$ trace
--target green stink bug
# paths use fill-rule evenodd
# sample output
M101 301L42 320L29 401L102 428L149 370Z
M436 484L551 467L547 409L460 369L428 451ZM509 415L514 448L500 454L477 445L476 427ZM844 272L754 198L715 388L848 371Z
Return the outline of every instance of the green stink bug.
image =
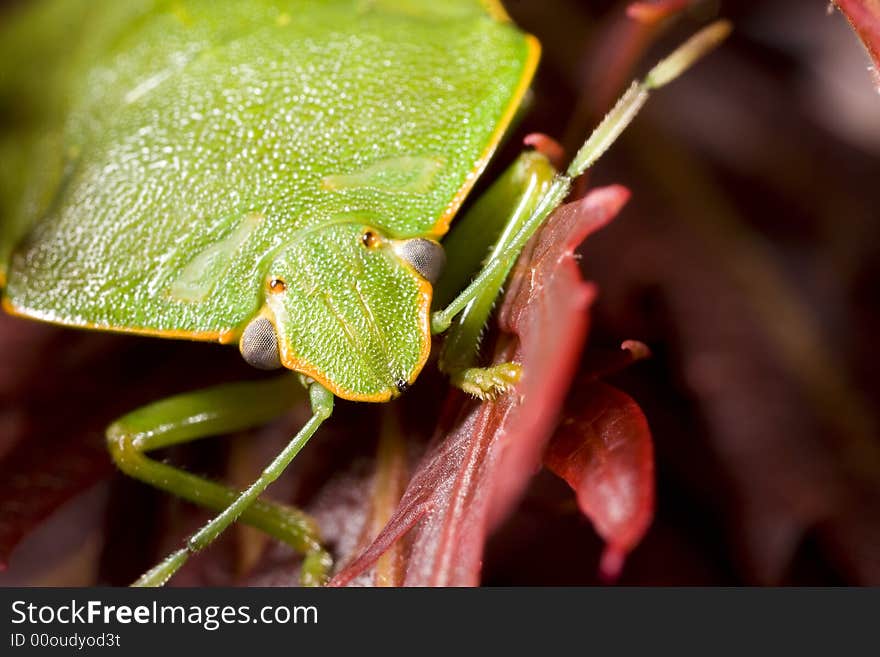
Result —
M542 155L526 155L519 161L517 193L494 195L490 206L476 204L463 223L472 231L501 220L498 242L481 270L482 251L454 234L443 240L452 219L491 156L522 101L540 57L537 41L516 28L496 0L374 0L214 2L62 2L41 3L10 27L2 60L9 63L1 98L29 98L37 119L10 143L14 164L4 182L0 274L5 284L3 307L12 314L78 327L237 344L247 362L262 369L287 368L300 376L205 390L158 402L123 417L107 431L112 455L125 472L222 513L138 582L159 585L239 517L306 551L305 580L320 583L330 565L310 520L294 510L257 499L332 412L334 397L357 401L387 402L413 383L430 355L432 333L448 333L440 363L456 385L485 398L508 391L520 377L516 363L484 369L472 363L479 335L513 261L531 235L568 193L572 180L595 161L642 106L650 90L665 83L726 34L725 23L708 28L630 89L563 173L556 173ZM152 449L266 422L286 409L303 383L308 389L314 415L251 487L238 493L145 457ZM88 18L84 44L73 53L59 51L49 36L70 13ZM35 39L50 77L41 89L31 88L44 71L14 66L27 41ZM431 314L434 289L446 256L452 266L437 291L443 307ZM14 180L24 170L40 172L24 181ZM467 251L478 261L464 267Z

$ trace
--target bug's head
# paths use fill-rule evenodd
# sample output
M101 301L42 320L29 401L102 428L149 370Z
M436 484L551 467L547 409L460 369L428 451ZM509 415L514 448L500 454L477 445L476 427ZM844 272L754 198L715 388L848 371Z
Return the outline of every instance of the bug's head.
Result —
M341 398L381 402L401 394L417 376L430 353L430 308L433 285L446 261L440 244L423 238L392 239L374 227L352 223L339 223L303 234L277 252L263 281L264 306L260 314L249 323L240 340L241 353L250 364L266 369L282 366L310 376Z

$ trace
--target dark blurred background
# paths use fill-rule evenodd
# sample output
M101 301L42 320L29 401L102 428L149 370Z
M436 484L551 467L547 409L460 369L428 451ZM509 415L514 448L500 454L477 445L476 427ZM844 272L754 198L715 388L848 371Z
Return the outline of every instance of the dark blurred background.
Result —
M636 398L648 417L655 442L658 484L656 521L622 573L622 584L880 584L880 456L878 358L873 342L880 324L880 96L868 57L845 18L823 1L699 2L676 20L640 33L625 18L625 3L578 0L508 0L505 4L518 23L539 37L545 47L531 111L517 133L546 132L573 150L631 79L713 16L731 18L736 31L720 50L654 98L636 122L591 174L590 185L621 183L633 192L632 200L611 226L588 239L582 250L584 274L600 286L586 358L633 338L649 344L654 356L613 376L610 381ZM127 584L205 516L115 473L103 449L102 429L110 420L138 405L192 387L253 376L234 350L129 337L96 335L0 317L0 553L19 542L0 584ZM576 507L565 484L541 472L513 517L491 540L483 568L486 584L594 584L601 542ZM343 403L327 436L306 451L273 493L308 504L339 471L358 471L376 446L365 427L378 425L378 409ZM276 451L303 416L297 412L262 431L222 441L208 441L174 450L173 461L241 483ZM240 573L266 571L265 540L239 529L181 574L181 584L248 582ZM516 137L502 151L499 164L520 149Z

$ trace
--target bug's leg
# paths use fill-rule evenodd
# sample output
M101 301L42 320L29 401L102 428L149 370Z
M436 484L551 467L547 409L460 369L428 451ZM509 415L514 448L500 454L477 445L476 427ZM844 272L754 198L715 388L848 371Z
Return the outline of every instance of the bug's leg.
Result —
M235 504L231 519L215 532L214 537L240 514L242 521L264 531L307 555L301 571L303 584L320 584L330 567L330 558L321 546L316 525L312 519L294 508L264 500L254 500L261 490L251 494L252 504L241 503L242 494L235 490L149 458L147 452L172 445L261 425L289 410L295 404L303 400L304 391L296 376L286 375L273 380L225 385L177 396L148 405L119 419L107 431L108 446L115 463L126 474L214 511L223 511L223 518ZM142 585L161 585L185 560L189 550L184 550L185 555L176 557L176 567L166 561L139 580ZM320 393L311 392L313 411L322 417L329 414L327 402ZM300 448L321 422L313 418L294 439ZM211 541L202 539L199 549ZM315 411L316 394L319 408ZM332 395L328 406L332 409Z
M431 324L433 333L441 333L449 329L453 318L460 313L485 290L496 288L501 271L507 271L526 243L550 214L568 195L574 178L582 174L603 154L630 123L647 100L652 90L662 87L682 73L692 64L722 41L730 32L730 24L725 21L718 21L700 31L652 69L643 81L633 83L580 149L566 171L557 175L531 213L521 224L507 242L505 247L488 261L482 270L464 290L442 310L433 313Z
M441 304L450 300L480 268L483 262L490 262L504 252L511 238L532 213L541 197L551 183L556 172L545 156L537 152L525 152L493 184L456 225L444 243L450 265L438 284L434 297ZM503 363L487 368L477 367L479 347L486 323L514 260L510 258L505 267L500 267L454 320L447 331L439 362L440 369L449 375L452 383L470 394L482 398L491 398L507 390L518 382L521 372L520 365L513 363Z

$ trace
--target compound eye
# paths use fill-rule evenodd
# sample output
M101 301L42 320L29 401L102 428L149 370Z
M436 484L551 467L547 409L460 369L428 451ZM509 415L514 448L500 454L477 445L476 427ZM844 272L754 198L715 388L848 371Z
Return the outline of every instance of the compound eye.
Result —
M395 248L396 254L422 276L432 284L436 283L442 272L446 262L445 252L439 243L423 238L414 238L398 243Z
M241 354L246 362L257 369L266 370L279 369L282 365L280 357L276 330L272 323L265 317L258 317L249 323L241 337L239 345Z

